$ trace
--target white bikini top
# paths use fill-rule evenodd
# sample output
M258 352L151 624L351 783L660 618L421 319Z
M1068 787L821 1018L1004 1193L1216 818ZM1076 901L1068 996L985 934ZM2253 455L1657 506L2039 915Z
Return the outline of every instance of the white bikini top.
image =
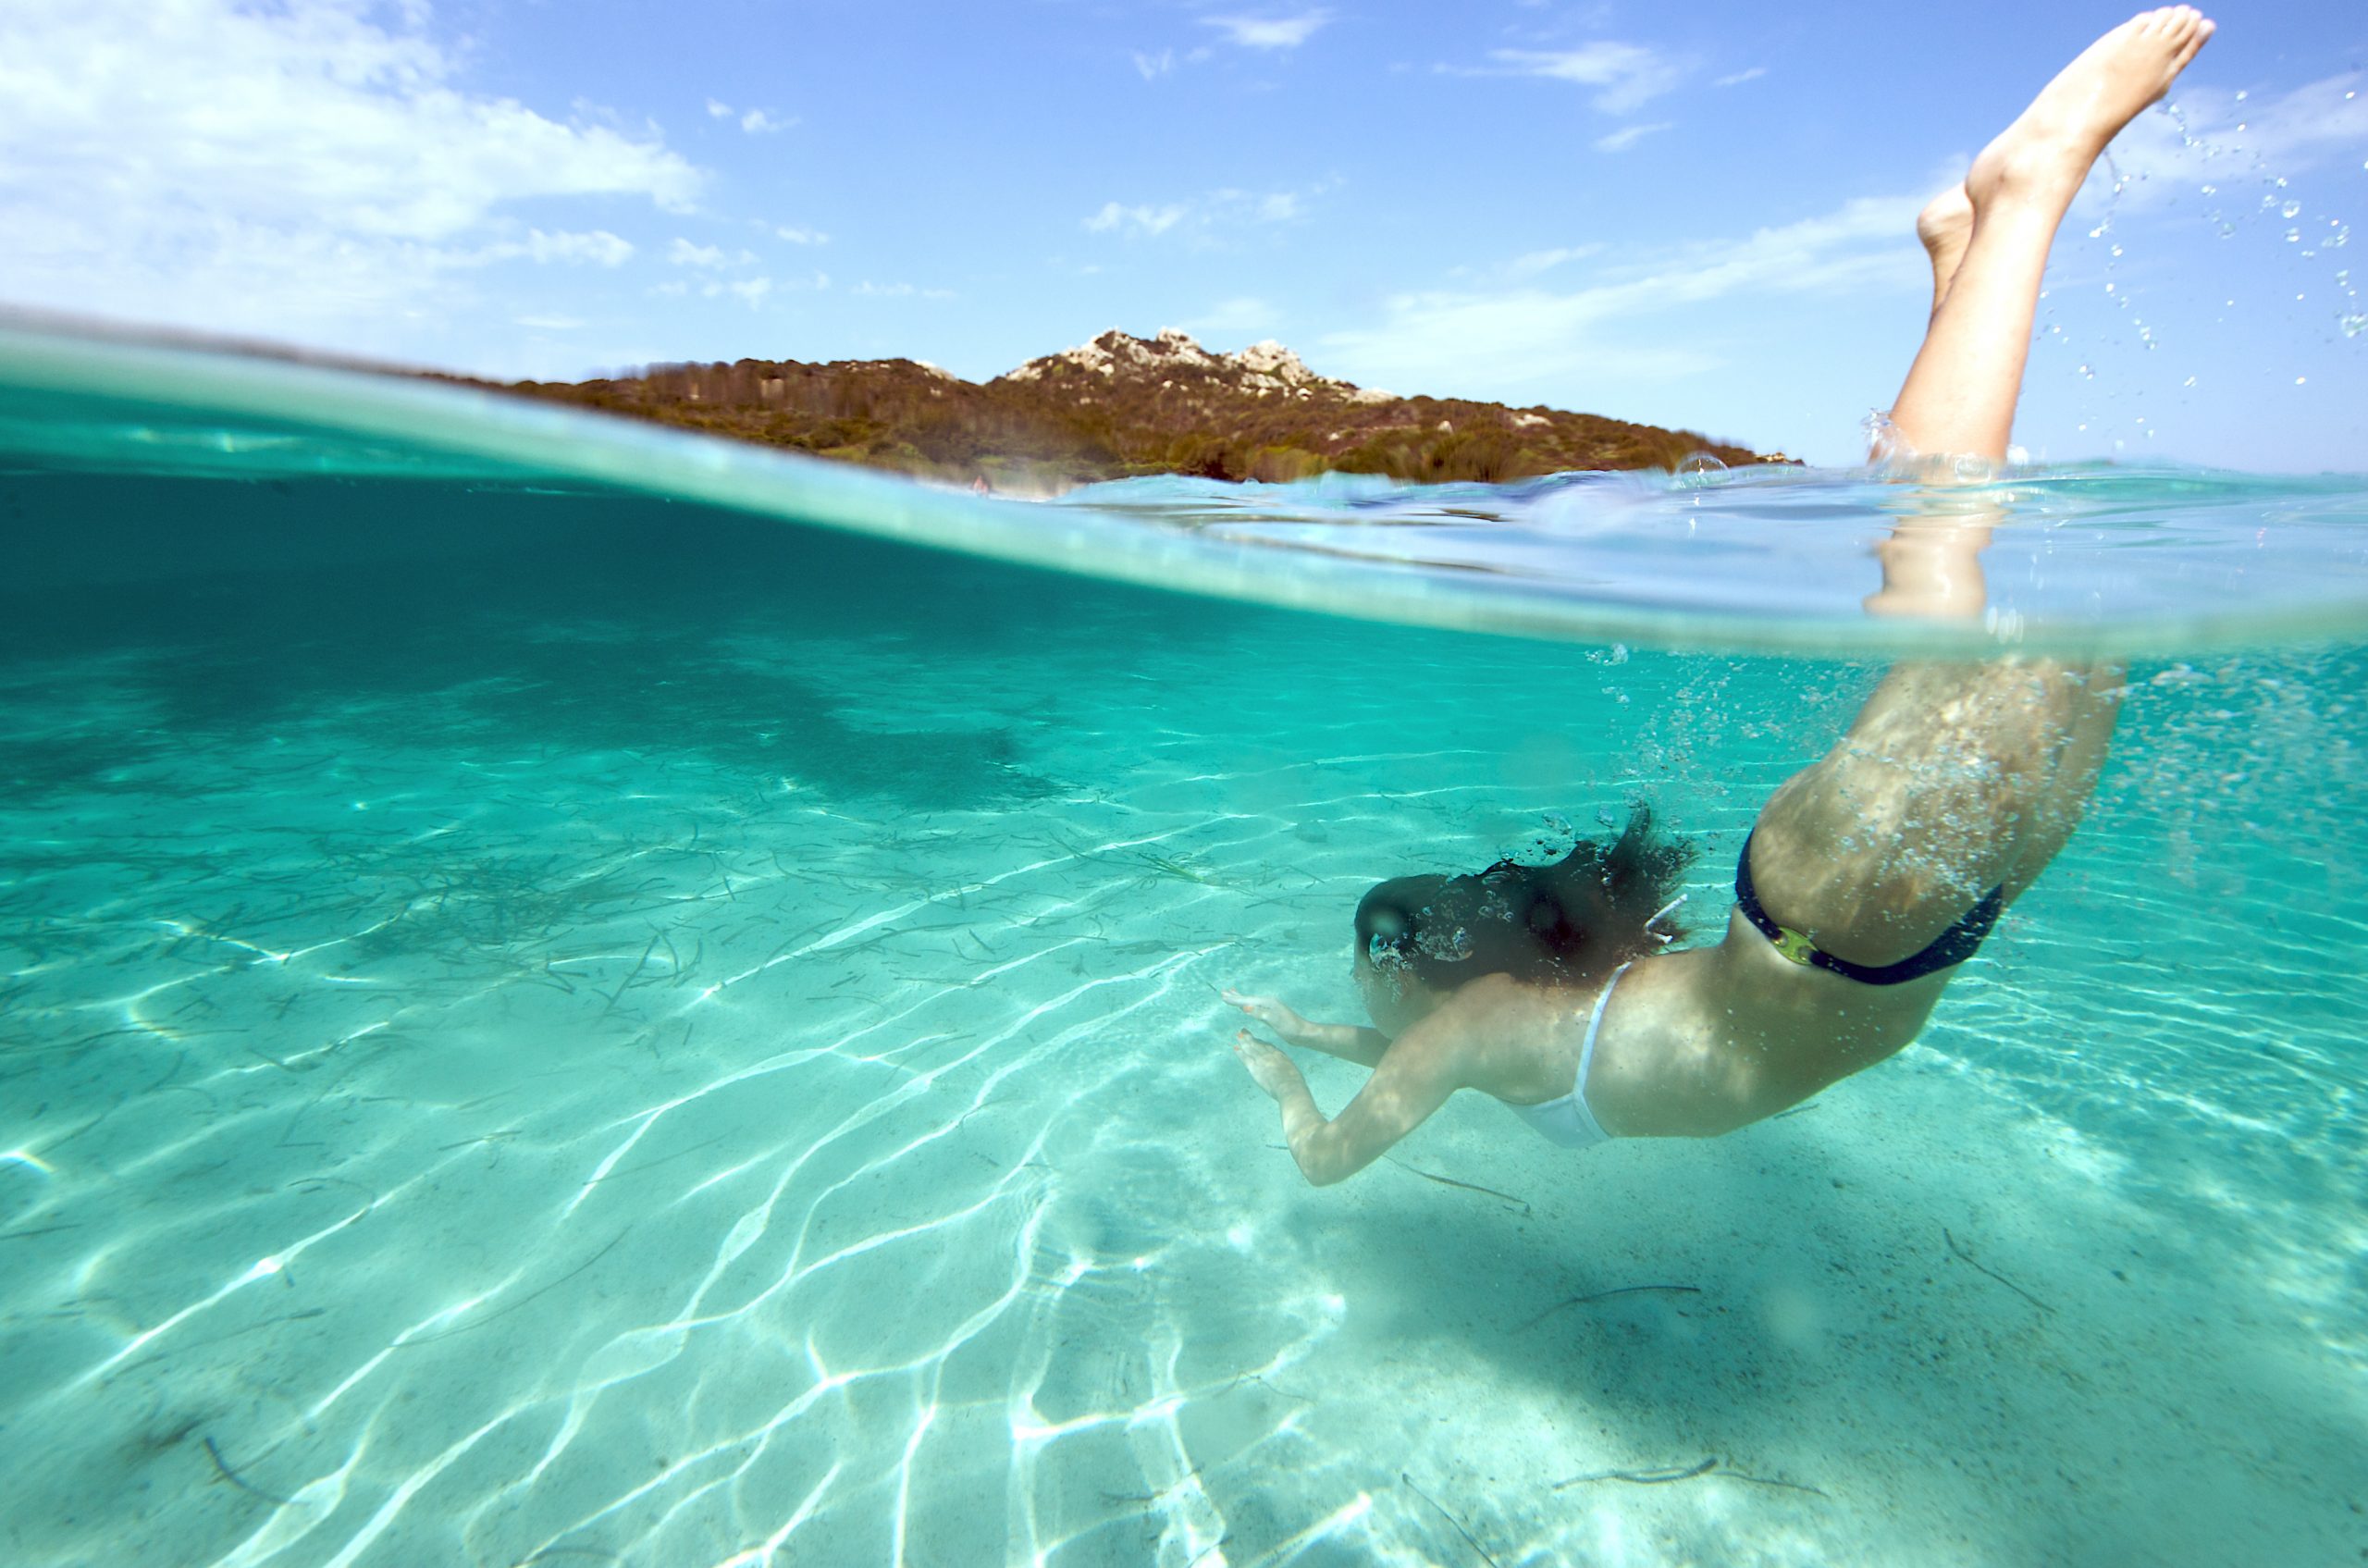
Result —
M1631 963L1624 963L1613 971L1597 997L1586 1029L1572 1091L1566 1095L1537 1105L1518 1105L1505 1102L1507 1108L1549 1141L1569 1147L1585 1148L1610 1141L1611 1136L1602 1128L1585 1101L1585 1092L1602 1021L1612 992Z

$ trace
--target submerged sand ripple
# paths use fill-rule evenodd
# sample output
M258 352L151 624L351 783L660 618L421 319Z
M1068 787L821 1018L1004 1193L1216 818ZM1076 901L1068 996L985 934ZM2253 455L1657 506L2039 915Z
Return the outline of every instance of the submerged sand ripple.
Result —
M164 770L10 809L6 822L0 1396L14 1561L216 1563L906 1562L1734 1562L2329 1561L2350 1546L2367 1410L2356 973L2329 970L2330 921L2356 956L2368 905L2334 854L2337 806L2272 841L2215 828L2179 735L2202 696L2138 718L2096 825L1964 981L1926 1045L1796 1114L1711 1145L1622 1144L1574 1161L1484 1105L1459 1105L1349 1187L1306 1190L1228 1054L1219 984L1254 984L1345 1012L1344 915L1369 877L1511 849L1544 818L1651 788L1714 840L1696 901L1716 908L1728 851L1761 792L1832 727L1748 663L1644 656L1612 673L1581 663L1550 724L1507 697L1536 680L1536 651L1452 647L1456 679L1418 698L1353 676L1423 656L1406 633L1314 627L1291 692L1259 685L1279 619L1141 709L1141 673L1057 645L930 676L861 642L828 648L844 689L903 693L883 725L955 727L1056 689L1061 718L1025 732L1034 798L928 809L686 754L402 743L401 714L291 721L272 746L191 735ZM102 681L14 694L18 728L90 726ZM2280 926L2296 886L2323 900L2307 930ZM1338 1105L1356 1075L1315 1063L1318 1100Z

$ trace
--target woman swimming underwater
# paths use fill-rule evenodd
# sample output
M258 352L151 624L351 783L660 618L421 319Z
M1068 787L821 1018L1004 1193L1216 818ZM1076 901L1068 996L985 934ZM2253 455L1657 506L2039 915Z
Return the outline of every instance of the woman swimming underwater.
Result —
M1256 1083L1278 1103L1290 1151L1310 1182L1328 1185L1363 1168L1463 1088L1495 1095L1554 1141L1581 1146L1613 1137L1713 1137L1774 1114L1905 1048L1923 1027L1953 973L2071 836L2103 765L2124 684L2118 664L2004 657L1980 663L1905 662L1887 673L1832 751L1781 785L1760 812L1737 862L1735 904L1718 945L1664 953L1660 920L1691 851L1659 839L1642 809L1614 844L1582 843L1559 865L1383 883L1357 909L1355 974L1375 1027L1312 1024L1275 999L1227 992L1226 998L1283 1039L1374 1069L1338 1117L1325 1118L1289 1057L1241 1030L1233 1047ZM1926 336L1889 417L1898 439L1919 452L2004 459L2049 248L2078 187L2113 136L2165 91L2214 30L2190 6L2141 13L2082 52L1974 162L1963 186L1928 205L1916 225L1934 265L1935 304ZM1984 599L1977 557L1989 534L1978 510L1906 524L1880 549L1884 586L1868 603L1876 614L1979 615Z

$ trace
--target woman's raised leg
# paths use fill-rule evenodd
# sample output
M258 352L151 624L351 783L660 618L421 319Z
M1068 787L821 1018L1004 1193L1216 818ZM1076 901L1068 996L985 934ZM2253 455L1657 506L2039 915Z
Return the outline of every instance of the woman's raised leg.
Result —
M1953 278L1936 278L1936 305L1927 336L1890 414L1893 425L1910 446L1924 453L2005 457L2046 260L2057 228L2092 165L2115 135L2143 108L2159 99L2210 37L2214 25L2189 6L2144 12L2100 39L2050 82L2028 109L1975 160L1965 187L1973 220Z
M1928 942L1992 886L2017 895L2068 838L2096 778L2116 715L2123 673L2117 663L2024 658L1969 664L1907 661L1887 675L1834 752L1785 783L1760 815L1753 858L1764 902L1778 920L1815 932L1827 949L1870 964L1893 961ZM1917 227L1933 262L1936 308L1891 417L1901 437L1918 452L2004 458L2047 254L2072 198L2112 136L2161 94L2213 32L2213 24L2189 6L2146 12L2108 33L2070 64L1976 161L1964 188L1928 205ZM1973 494L1904 521L1881 549L1885 586L1868 604L1871 612L1951 618L1980 614L1985 599L1978 560L1996 509Z

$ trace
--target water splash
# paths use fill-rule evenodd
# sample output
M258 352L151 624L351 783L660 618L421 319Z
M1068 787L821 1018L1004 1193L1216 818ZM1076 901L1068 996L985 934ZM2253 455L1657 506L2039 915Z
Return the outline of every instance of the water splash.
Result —
M1729 475L1729 464L1708 452L1697 451L1681 460L1673 471L1674 481L1683 488L1700 488L1723 484Z

